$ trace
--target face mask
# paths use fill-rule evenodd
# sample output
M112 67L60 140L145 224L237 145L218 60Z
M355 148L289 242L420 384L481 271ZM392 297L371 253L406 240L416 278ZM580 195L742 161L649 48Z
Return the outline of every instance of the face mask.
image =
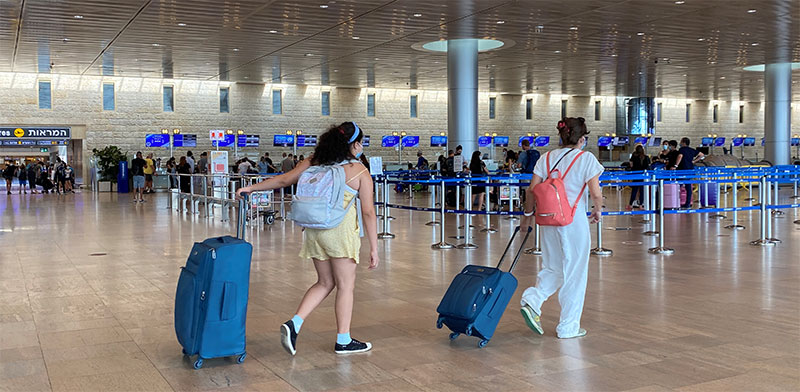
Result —
M355 155L355 159L356 157L357 159L360 158L363 152L364 151L360 151Z
M584 140L584 143L582 143L580 149L583 150L585 149L588 143L588 141Z
M668 145L664 145L662 146L663 150L668 150L669 146L668 148Z

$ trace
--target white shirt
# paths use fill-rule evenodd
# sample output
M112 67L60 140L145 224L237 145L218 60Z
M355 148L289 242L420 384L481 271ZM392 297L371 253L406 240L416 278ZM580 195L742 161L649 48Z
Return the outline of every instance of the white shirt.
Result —
M252 166L249 162L245 161L243 162L241 162L238 166L238 174L247 174L249 170L250 170Z
M542 155L535 165L534 173L543 179L547 179L547 156L550 155L550 164L551 174L556 168L560 173L570 204L574 206L575 201L578 197L583 187L590 179L603 173L604 168L593 154L589 152L582 154L575 162L571 169L566 174L567 169L581 150L576 149L560 148ZM588 194L588 190L584 190L583 197L578 201L579 205L576 209L576 217L580 211L586 211L586 206L585 201ZM567 151L569 153L556 166L555 165Z

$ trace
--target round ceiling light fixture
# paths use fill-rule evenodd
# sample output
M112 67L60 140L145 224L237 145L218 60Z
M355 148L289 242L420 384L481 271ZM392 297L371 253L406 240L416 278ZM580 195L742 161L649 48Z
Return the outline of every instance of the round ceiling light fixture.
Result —
M758 72L764 72L766 67L765 64L759 64L755 65L747 66L743 67L744 72L745 71ZM793 62L792 61L791 66L792 71L799 70L800 70L800 62Z
M493 39L470 39L478 42L478 52L485 52L507 48L512 46L516 43L512 40L495 38ZM412 44L412 48L418 50L434 52L446 53L449 40L439 40L435 41Z

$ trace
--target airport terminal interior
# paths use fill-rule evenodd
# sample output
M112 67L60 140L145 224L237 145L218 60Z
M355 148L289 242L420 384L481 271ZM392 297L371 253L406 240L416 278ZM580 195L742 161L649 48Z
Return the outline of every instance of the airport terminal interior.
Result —
M800 385L800 2L795 0L441 0L217 0L0 0L0 355L0 391L739 391L799 391ZM237 197L237 191L308 163L330 128L350 139L346 147L369 168L373 197L379 264L370 269L371 222L356 221L368 232L360 240L349 334L337 327L336 291L299 324L294 355L288 352L286 322L294 317L307 289L318 281L315 263L299 254L319 231L303 220L311 182ZM537 208L546 205L545 195L528 192L534 155L541 162L565 145L584 149L583 159L600 162L599 203L593 202L593 185L570 205L580 206L568 227L554 227ZM556 232L565 247L589 241L588 275L579 323L586 336L564 336L560 304L574 304L571 266L586 253L551 260ZM521 307L523 292L552 271L563 263L564 288L540 306L541 335ZM191 279L200 241L220 241L203 262L211 268ZM575 144L562 142L560 130L574 131L578 116L589 132ZM253 246L251 260L223 251L245 243L226 236L240 235ZM568 231L594 208L604 214L585 231ZM236 265L245 278L237 283L215 274ZM372 344L366 352L346 352L351 338ZM532 212L539 224L523 226Z

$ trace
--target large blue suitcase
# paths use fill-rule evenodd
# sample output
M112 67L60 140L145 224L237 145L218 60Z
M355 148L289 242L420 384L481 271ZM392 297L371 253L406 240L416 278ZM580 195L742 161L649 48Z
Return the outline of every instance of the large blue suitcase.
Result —
M714 183L704 184L698 184L699 190L699 200L701 205L705 207L713 206L718 207L718 191L719 189L718 184ZM706 192L708 193L707 199L706 203Z
M437 309L439 315L436 328L441 328L446 325L451 331L450 339L454 341L461 333L480 338L479 347L484 347L492 337L505 310L518 285L517 279L513 276L512 272L531 231L529 227L508 272L500 270L502 263L512 244L516 234L521 230L517 226L497 266L493 267L470 265L466 266L453 280Z
M237 220L237 237L226 236L207 239L203 242L195 243L185 266L181 270L176 291L174 317L174 324L177 338L182 347L184 355L198 356L194 364L195 369L201 368L205 359L232 356L238 356L237 363L243 362L246 356L245 328L247 307L252 246L244 240L245 210L248 203L241 199Z

